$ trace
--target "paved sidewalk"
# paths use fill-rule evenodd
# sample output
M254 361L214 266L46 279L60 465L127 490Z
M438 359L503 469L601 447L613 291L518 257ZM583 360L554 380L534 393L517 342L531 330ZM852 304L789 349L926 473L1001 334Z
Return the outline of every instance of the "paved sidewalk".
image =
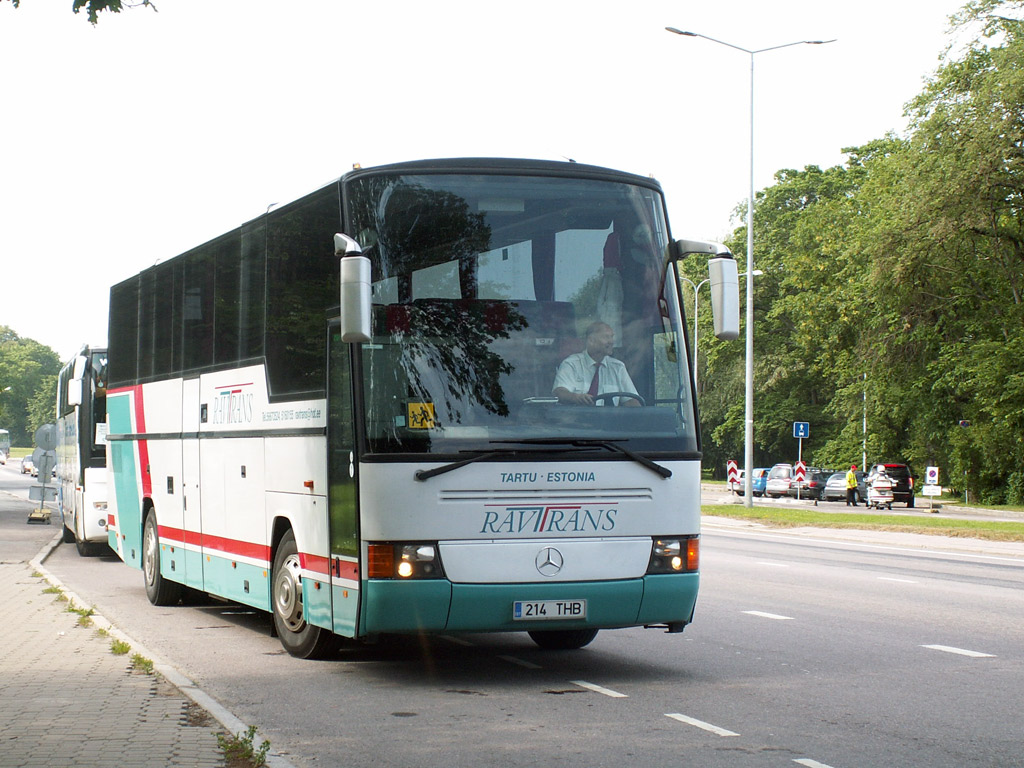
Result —
M6 558L0 565L0 603L5 609L0 638L0 768L35 766L50 768L118 768L164 766L225 766L215 733L225 731L221 724L160 673L144 674L133 670L132 657L137 648L124 655L113 655L110 643L121 634L111 627L105 635L97 627L110 627L101 617L94 617L91 626L79 626L79 614L68 611L68 601L43 577L40 563ZM6 512L26 516L32 505L0 492L0 507Z

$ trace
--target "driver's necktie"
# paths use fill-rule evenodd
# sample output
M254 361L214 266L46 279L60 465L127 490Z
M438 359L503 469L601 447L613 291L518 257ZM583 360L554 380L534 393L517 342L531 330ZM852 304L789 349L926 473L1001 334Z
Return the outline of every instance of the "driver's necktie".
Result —
M597 397L599 386L599 376L601 364L600 362L595 365L595 370L593 378L589 388L588 393L591 397Z

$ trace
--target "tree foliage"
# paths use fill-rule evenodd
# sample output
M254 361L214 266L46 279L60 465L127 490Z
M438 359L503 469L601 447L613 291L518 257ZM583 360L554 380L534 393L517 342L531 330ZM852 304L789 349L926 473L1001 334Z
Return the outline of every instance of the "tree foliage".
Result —
M953 22L962 30L981 30L958 58L946 60L919 96L908 105L908 136L889 136L850 150L844 166L778 171L773 185L757 195L754 220L755 266L766 273L755 284L755 440L758 465L796 458L790 423L810 420L813 432L803 447L814 464L840 466L856 461L865 448L869 461L889 460L941 466L944 482L994 501L1024 502L1024 116L1024 23L1003 15L1020 11L1024 3L981 0L968 3ZM743 349L708 342L702 381L712 378L725 397L705 394L702 421L715 463L719 449L736 457L742 436ZM746 230L738 228L731 243L743 253Z
M12 445L31 446L35 429L45 423L51 422L55 419L56 378L61 366L59 359L53 350L33 340L19 337L13 330L5 326L0 326L0 427L10 430Z
M94 25L98 24L99 13L104 12L118 13L124 8L130 8L142 6L149 6L156 12L156 7L151 0L139 0L135 2L130 2L126 0L72 0L72 9L75 14L85 11L89 22ZM21 0L10 0L15 8L20 6Z

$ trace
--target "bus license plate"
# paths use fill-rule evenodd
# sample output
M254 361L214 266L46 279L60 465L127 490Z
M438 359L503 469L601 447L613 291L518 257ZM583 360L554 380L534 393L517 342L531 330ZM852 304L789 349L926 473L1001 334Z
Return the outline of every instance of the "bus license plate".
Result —
M513 620L553 620L586 619L586 600L544 600L542 601L514 601L513 606Z

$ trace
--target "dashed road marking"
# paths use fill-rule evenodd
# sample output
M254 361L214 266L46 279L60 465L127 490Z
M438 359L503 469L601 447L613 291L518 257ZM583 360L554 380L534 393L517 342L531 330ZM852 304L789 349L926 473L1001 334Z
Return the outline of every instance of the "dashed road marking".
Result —
M678 713L670 713L665 716L683 723L697 727L723 737L735 736L739 736L740 734L688 716Z
M893 582L914 584L919 582L913 580L900 578L890 577L878 577L878 580Z
M980 652L942 645L924 645L921 647L975 658L994 658L994 655Z
M542 668L540 665L510 656L504 655L499 655L498 658L513 664L529 669L533 669L537 670Z
M803 758L801 759L794 759L794 762L807 768L831 768L833 767L810 758Z
M584 681L569 681L573 684L592 691L614 698L626 698L629 696L598 685Z
M751 611L743 611L743 613L754 616L764 618L775 620L793 620L793 617L784 616L765 612L749 610Z

